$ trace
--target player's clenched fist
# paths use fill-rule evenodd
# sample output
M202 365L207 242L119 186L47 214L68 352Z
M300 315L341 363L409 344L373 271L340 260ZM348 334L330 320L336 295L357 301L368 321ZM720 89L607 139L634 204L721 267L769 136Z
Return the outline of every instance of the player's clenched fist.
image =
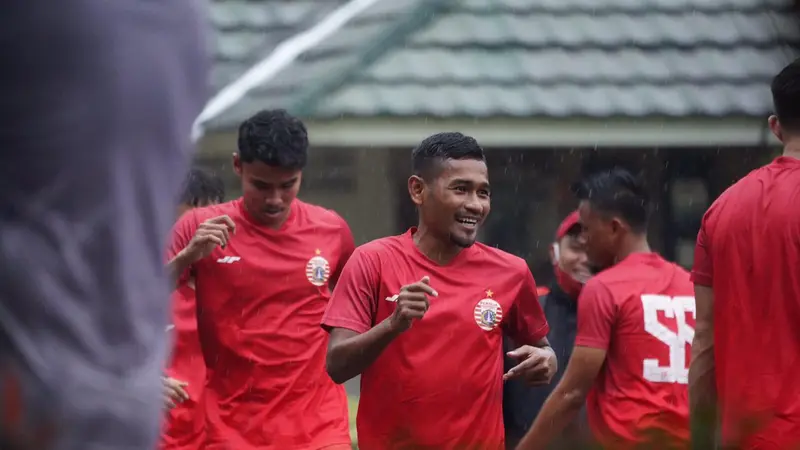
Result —
M231 236L235 231L235 224L229 216L224 215L209 219L199 225L193 237L184 251L191 262L195 262L210 255L213 250L218 246L225 248Z
M418 282L404 286L396 297L397 306L390 319L392 328L400 332L404 331L411 327L414 320L418 320L422 318L429 308L429 296L435 297L439 295L430 285L430 280L427 275Z

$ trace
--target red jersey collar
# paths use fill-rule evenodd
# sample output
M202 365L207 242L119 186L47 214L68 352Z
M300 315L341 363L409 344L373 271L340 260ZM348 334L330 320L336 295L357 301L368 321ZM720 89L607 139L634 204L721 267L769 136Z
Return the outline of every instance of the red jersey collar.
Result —
M413 236L417 231L417 227L411 227L404 235L405 239L413 250L412 251L421 258L428 263L438 267L448 267L456 265L467 258L471 253L475 251L475 244L467 248L462 249L448 264L442 265L434 261L422 252L419 249L414 241Z

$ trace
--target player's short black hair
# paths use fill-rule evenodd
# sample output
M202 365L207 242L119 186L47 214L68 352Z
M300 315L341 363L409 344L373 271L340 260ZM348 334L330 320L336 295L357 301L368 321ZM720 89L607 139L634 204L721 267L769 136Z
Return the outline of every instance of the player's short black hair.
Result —
M243 122L239 127L238 144L238 151L242 161L248 163L259 161L274 167L297 170L302 169L306 166L309 143L307 129L301 120L289 114L286 110L280 109L273 110L262 110Z
M800 59L796 59L784 68L774 77L771 85L771 89L773 100L774 112L783 127L791 131L800 131Z
M180 198L180 203L185 205L198 206L213 203L219 203L223 201L225 194L224 182L218 175L203 169L195 167L190 170L184 180Z
M437 165L443 161L450 159L456 160L471 159L485 161L485 154L483 149L474 138L465 135L459 132L442 132L430 136L422 141L412 152L412 170L413 174L427 179L435 175Z
M651 209L650 201L642 179L621 168L615 168L610 170L602 171L591 175L572 186L572 190L579 200L588 201L592 208L599 212L616 215L623 219L635 233L644 233L648 225Z

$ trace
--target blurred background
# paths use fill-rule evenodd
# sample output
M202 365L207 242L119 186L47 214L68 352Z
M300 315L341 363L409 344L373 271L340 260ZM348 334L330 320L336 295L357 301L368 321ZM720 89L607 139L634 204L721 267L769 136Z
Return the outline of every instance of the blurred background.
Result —
M350 224L357 244L404 231L417 220L406 191L411 149L425 137L439 131L459 131L473 136L487 149L493 192L493 210L480 239L527 260L539 284L548 284L553 274L546 249L560 220L577 205L567 188L584 173L616 165L646 174L656 207L650 230L651 245L666 257L688 268L692 263L694 242L702 214L718 194L747 172L771 160L781 150L765 125L771 108L770 79L799 52L800 29L792 2L784 0L376 0L335 31L206 124L206 134L200 142L199 164L226 176L230 199L241 191L229 164L239 122L261 108L285 108L306 122L313 148L301 191L301 198L337 210ZM215 58L213 85L217 92L271 53L279 43L319 24L349 0L214 0L210 2ZM357 381L348 388L356 395Z

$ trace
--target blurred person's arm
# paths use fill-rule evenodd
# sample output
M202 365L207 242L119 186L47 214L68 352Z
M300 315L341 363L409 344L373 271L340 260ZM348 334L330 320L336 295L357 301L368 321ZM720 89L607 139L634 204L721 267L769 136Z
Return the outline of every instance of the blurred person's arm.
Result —
M713 310L714 294L710 287L695 284L696 319L695 332L691 350L691 360L689 372L689 392L692 444L693 448L700 449L714 448L717 418L717 399L715 369L714 350Z
M517 447L518 450L528 450L547 449L561 436L566 427L574 421L580 412L593 385L605 362L616 317L616 306L612 295L604 285L595 280L589 282L582 291L578 303L578 329L573 352L563 377L545 402L532 427Z
M713 269L710 248L710 239L706 232L705 218L697 239L692 276L695 287L696 321L694 336L691 349L691 359L689 373L689 386L690 420L692 447L696 449L707 449L714 448L717 423L717 399L714 352L714 294L712 288Z

